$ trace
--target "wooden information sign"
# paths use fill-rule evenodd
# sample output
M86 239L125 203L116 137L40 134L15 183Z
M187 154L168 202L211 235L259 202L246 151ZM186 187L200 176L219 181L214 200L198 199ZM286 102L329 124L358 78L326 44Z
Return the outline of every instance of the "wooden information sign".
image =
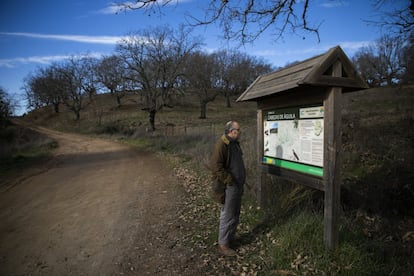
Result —
M323 54L275 72L259 76L236 101L257 101L257 129L258 173L256 187L258 204L263 205L269 195L265 175L270 174L323 191L324 195L324 241L329 249L334 249L338 242L338 223L340 198L341 132L341 101L342 93L350 92L368 88L367 84L356 72L354 67L341 48L337 46Z

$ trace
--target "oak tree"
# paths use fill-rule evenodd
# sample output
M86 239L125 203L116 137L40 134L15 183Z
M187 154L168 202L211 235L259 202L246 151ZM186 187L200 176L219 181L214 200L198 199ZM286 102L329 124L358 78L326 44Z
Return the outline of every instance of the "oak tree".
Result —
M179 81L182 76L183 64L189 54L200 46L200 40L191 36L189 31L182 27L177 32L166 26L162 27L150 28L134 33L132 33L122 40L117 46L117 51L130 72L130 77L137 87L141 87L145 100L145 106L144 110L148 112L149 118L150 129L155 131L155 119L156 113L164 107L169 106L172 94L179 88Z

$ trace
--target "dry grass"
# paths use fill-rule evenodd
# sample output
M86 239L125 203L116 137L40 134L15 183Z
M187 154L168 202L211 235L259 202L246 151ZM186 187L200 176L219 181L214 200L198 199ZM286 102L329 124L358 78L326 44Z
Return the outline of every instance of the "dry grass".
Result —
M20 125L10 124L5 128L0 130L0 177L11 172L17 172L22 169L35 165L48 158L51 149L57 147L57 143L48 137L30 129L19 126Z

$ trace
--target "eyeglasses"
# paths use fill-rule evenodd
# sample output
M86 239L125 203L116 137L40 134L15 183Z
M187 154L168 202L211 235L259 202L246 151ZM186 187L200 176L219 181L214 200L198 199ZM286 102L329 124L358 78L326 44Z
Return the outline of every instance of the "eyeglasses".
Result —
M231 129L233 130L237 130L235 131L241 132L239 127L238 129L236 128Z

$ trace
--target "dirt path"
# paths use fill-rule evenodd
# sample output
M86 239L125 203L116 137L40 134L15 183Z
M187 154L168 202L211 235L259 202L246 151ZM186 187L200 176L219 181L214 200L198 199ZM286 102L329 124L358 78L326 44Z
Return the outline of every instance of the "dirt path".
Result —
M46 164L40 164L36 173L25 173L0 187L0 275L131 275L158 274L191 275L197 272L189 265L194 259L193 252L179 243L180 226L177 221L177 214L181 193L172 170L165 167L160 159L149 153L139 151L118 143L104 140L40 129L40 131L57 140L59 145L55 153L55 157Z

